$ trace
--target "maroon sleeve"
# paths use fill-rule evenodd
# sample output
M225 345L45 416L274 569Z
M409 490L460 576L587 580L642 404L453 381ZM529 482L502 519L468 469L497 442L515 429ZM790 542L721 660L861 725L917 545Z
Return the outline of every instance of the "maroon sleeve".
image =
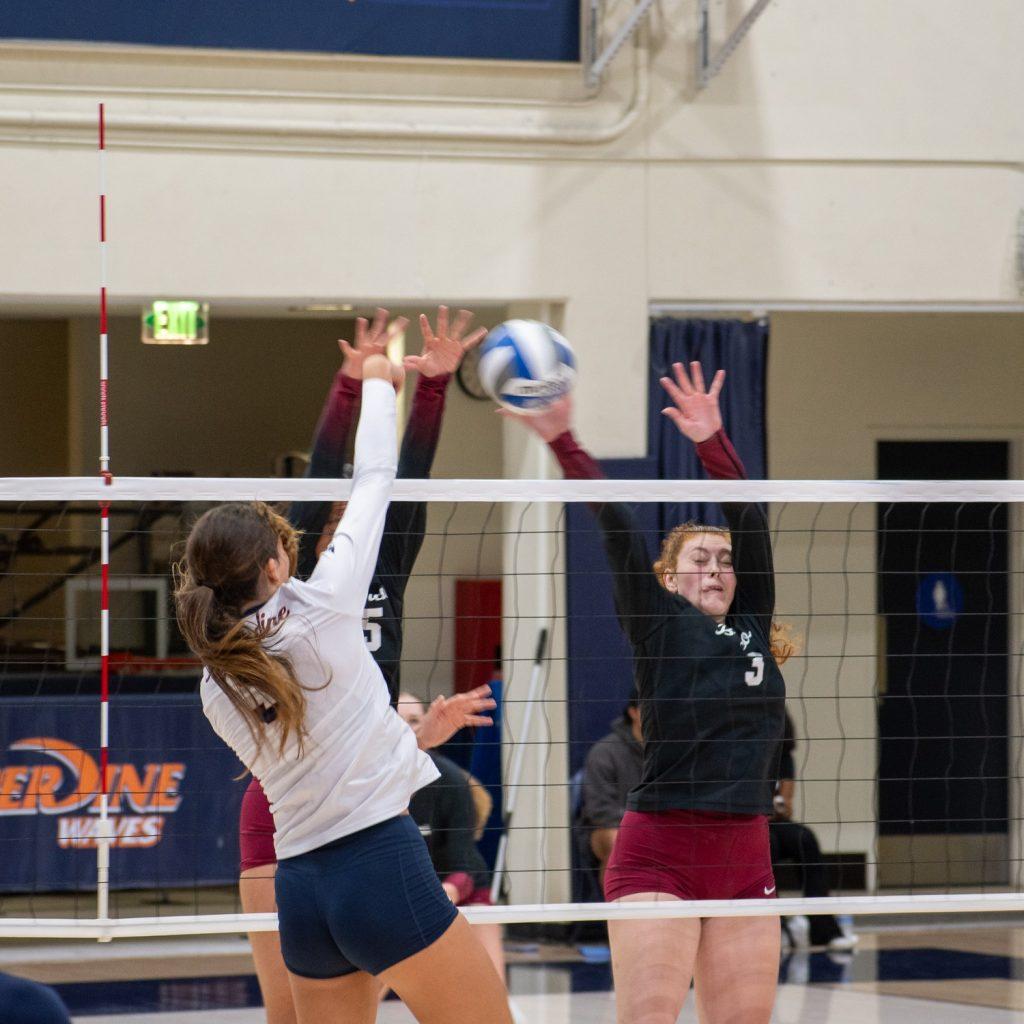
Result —
M696 445L696 451L705 470L712 479L747 479L746 471L740 458L724 430L720 430L710 438Z
M769 637L775 601L773 560L767 519L763 506L757 503L723 503L722 507L732 535L734 569L738 580L734 611L753 614L762 620L762 626ZM714 436L696 445L697 454L707 474L714 479L747 479L743 463L724 430L719 430Z
M603 479L605 475L590 454L581 447L571 431L566 431L549 443L549 447L561 466L565 479Z
M452 375L445 374L433 377L419 376L402 442L397 475L401 478L424 478L429 477L439 438L445 405L447 388Z
M656 578L644 539L630 508L622 503L589 503L601 531L607 559L612 570L616 611L622 628L631 642L639 643L652 631L665 612L668 597ZM548 444L568 479L603 479L605 475L592 456L580 446L571 431L566 431Z
M447 387L452 375L439 375L433 378L419 375L400 449L397 474L399 478L429 478L442 426ZM426 527L427 509L425 502L392 502L388 509L378 561L378 573L387 578L392 588L403 591L422 546Z
M362 381L349 377L339 370L325 402L315 434L309 476L316 478L340 477L343 473L347 448L353 425L357 418L361 401Z
M362 382L347 376L340 369L336 375L324 404L314 437L310 462L306 476L313 478L341 478L344 474L349 440L360 409ZM289 521L301 533L297 574L304 578L312 572L316 564L315 548L331 510L331 502L292 502L288 514Z

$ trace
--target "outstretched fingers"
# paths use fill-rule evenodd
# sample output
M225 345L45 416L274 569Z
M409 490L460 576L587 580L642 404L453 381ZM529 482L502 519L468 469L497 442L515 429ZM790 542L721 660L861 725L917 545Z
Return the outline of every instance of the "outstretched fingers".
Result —
M355 349L360 350L364 347L366 342L368 322L365 317L357 317L355 323Z
M464 353L469 351L480 343L487 334L487 328L481 327L474 331L466 340L462 342L462 348Z
M670 377L661 377L659 381L671 399L677 406L682 405L688 396Z
M674 407L662 408L662 414L669 418L677 427L682 432L686 423L686 418L680 410Z
M690 379L682 363L676 361L673 365L675 380L679 389L684 395L688 396L694 394L694 389Z
M388 325L388 312L385 308L377 307L368 340L372 343L378 343L381 336L386 334Z
M470 311L460 308L452 324L449 337L454 341L461 341L462 336L467 329L474 315Z
M429 319L426 315L421 313L419 317L419 322L420 330L424 345L424 349L431 347L435 342L435 337L431 327Z

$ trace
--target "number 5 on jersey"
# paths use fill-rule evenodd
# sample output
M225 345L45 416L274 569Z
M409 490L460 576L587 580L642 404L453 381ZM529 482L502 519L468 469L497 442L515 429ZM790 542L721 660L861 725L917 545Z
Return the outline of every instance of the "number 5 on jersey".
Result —
M372 653L380 649L382 641L382 632L380 624L370 620L383 617L384 611L383 607L364 608L362 626L368 651Z
M763 681L765 664L764 657L760 654L752 652L748 654L752 661L752 666L750 670L745 673L744 679L747 685L752 687L758 685Z

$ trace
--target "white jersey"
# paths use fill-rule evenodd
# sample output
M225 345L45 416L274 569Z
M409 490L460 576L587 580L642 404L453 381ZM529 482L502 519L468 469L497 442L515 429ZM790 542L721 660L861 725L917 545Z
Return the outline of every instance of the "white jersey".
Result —
M259 781L270 803L276 828L275 845L278 860L295 856L398 815L406 809L412 794L439 776L429 756L418 749L415 734L390 705L387 685L365 642L362 623L367 592L375 567L396 466L395 391L389 382L373 379L363 382L360 421L356 436L352 492L343 518L308 582L292 578L249 617L252 624L279 626L266 646L289 657L297 678L306 688L305 734L301 757L294 732L280 755L280 724L267 724L259 755L247 723L207 672L200 687L205 713L215 730Z

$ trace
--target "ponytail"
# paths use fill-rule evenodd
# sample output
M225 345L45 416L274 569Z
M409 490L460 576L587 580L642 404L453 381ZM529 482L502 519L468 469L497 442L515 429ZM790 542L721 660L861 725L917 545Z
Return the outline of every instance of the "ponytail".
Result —
M800 639L794 635L792 625L788 623L781 623L773 620L770 631L770 652L780 668L787 660L800 652L802 645Z
M267 647L284 622L253 628L246 623L244 612L257 593L266 563L277 555L279 539L292 560L294 556L296 535L288 523L268 506L259 502L250 504L233 503L212 508L197 521L188 538L185 557L174 567L176 617L180 629L190 649L202 662L212 678L245 721L259 751L265 736L265 726L272 720L280 725L278 753L282 755L292 734L297 737L300 753L304 737L305 693L287 656Z

